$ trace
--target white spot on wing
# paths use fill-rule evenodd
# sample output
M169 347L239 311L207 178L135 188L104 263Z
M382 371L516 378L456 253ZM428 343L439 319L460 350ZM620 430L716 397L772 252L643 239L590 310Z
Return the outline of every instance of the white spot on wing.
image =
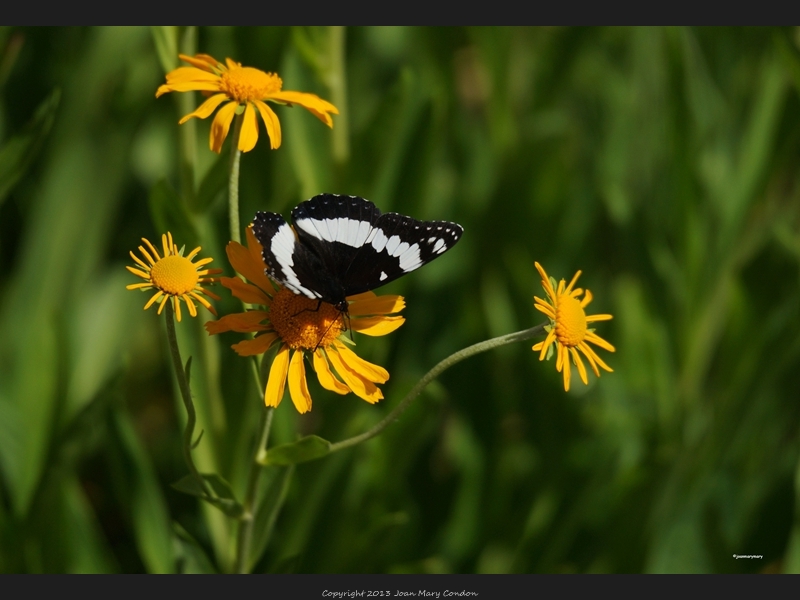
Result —
M384 281L388 277L386 273L383 271L381 271L380 277L380 281Z
M402 242L391 254L392 256L396 257L400 256L405 253L408 249L410 245L406 242Z
M445 243L443 239L439 239L436 243L433 248L433 252L440 253L446 250L447 248Z
M275 235L271 238L270 248L280 268L280 271L284 278L284 284L295 293L300 294L313 299L319 297L319 295L302 286L293 268L294 263L293 254L294 256L295 234L291 227L287 223L283 223L279 228Z
M390 255L395 256L394 252L400 244L400 237L395 235L388 239L386 246L386 250Z
M407 273L420 267L422 263L420 256L420 249L419 244L413 244L404 252L399 256L399 265L402 270Z
M373 249L377 252L383 251L387 244L388 239L385 235L382 230L377 228L374 230L375 236L371 241Z

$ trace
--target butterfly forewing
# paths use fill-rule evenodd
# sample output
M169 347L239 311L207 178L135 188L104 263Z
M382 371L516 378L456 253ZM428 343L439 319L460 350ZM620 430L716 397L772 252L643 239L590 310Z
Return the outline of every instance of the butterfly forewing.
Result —
M280 214L268 212L257 212L253 224L253 232L262 246L262 256L267 267L266 272L273 279L297 294L312 298L322 298L322 294L319 290L323 285L317 281L317 274L324 272L325 268L320 259L308 248L298 243L294 231Z

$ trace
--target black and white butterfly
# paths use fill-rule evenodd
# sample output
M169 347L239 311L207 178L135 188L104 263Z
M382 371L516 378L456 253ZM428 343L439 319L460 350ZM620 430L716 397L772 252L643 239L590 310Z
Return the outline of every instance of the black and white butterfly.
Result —
M254 234L262 246L266 272L270 277L296 294L332 304L342 313L347 313L347 297L375 289L419 268L453 247L463 234L463 227L455 223L443 221L421 221L395 213L383 213L371 202L360 197L322 194L301 203L291 211L293 227L279 213L257 212L253 224Z

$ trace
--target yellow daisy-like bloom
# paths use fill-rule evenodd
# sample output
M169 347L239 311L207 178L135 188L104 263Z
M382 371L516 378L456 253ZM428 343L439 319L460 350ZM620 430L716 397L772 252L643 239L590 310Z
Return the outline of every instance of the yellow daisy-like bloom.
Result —
M264 121L272 149L277 149L281 144L281 128L277 115L264 101L269 101L290 106L296 104L305 108L329 127L333 127L333 122L329 113L338 114L337 107L311 93L282 90L282 80L278 75L242 65L227 57L225 66L208 54L198 54L192 57L180 53L179 58L193 66L177 68L166 75L166 84L160 86L156 93L156 98L168 92L200 91L210 97L193 112L184 116L178 123L182 124L193 117L206 118L222 105L212 123L210 135L210 149L219 153L238 108L244 105L244 116L238 146L239 150L246 152L252 150L258 139L257 110Z
M257 337L234 344L232 348L241 356L261 355L274 345L279 347L271 366L265 391L265 405L276 408L282 400L287 379L291 400L300 413L311 411L312 401L307 385L304 358L308 353L321 386L342 395L352 392L369 403L376 403L384 397L376 384L385 383L390 376L386 370L359 357L342 340L346 339L345 321L335 306L298 295L272 282L266 275L261 246L253 234L251 225L247 230L247 248L236 242L230 241L225 251L234 269L252 283L247 283L238 278L220 278L222 284L243 302L264 307L241 313L231 314L204 324L210 335L228 331L255 332ZM349 325L353 331L372 336L383 336L403 325L404 317L397 315L405 306L404 299L396 295L378 296L371 291L349 297Z
M563 372L564 391L569 391L570 383L570 356L575 365L584 384L588 384L586 369L578 352L579 349L588 360L596 376L600 376L598 366L609 372L614 371L605 364L588 344L590 342L613 353L616 348L595 334L593 330L588 328L586 324L613 319L611 314L586 315L584 309L592 300L592 293L587 289L582 300L578 299L585 291L580 288L573 288L582 271L577 271L568 286L563 279L559 282L556 289L542 266L537 261L535 265L541 276L543 286L550 302L534 296L535 308L546 315L551 321L551 325L544 328L549 332L546 338L532 347L533 351L540 351L540 361L545 358L552 343L556 343L557 355L556 367L558 372Z
M216 316L216 310L200 293L217 300L221 299L217 295L203 288L201 284L212 283L216 279L205 276L221 273L221 269L200 269L214 260L209 257L192 263L192 260L202 248L197 247L188 256L184 257L169 233L162 235L163 256L159 255L155 247L146 239L142 238L149 250L142 246L137 247L145 260L141 259L130 251L131 258L142 268L126 266L129 271L145 280L145 283L138 283L125 286L128 290L139 289L144 291L152 289L158 290L144 306L145 311L160 299L158 314L161 313L167 301L172 297L173 307L178 321L181 321L181 313L180 300L186 301L191 317L197 316L197 310L194 301L199 302Z

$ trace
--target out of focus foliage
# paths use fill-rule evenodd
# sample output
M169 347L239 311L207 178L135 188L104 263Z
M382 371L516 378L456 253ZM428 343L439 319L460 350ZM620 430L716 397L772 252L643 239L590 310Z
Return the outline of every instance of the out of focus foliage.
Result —
M800 572L800 439L800 36L795 29L525 28L347 28L344 99L332 133L302 110L279 107L285 143L275 152L262 142L241 160L241 213L248 219L258 210L288 211L298 202L322 191L361 195L387 210L464 224L464 238L448 256L385 288L407 298L406 325L387 339L358 340L360 354L392 373L378 406L313 388L314 409L300 418L287 400L277 409L272 443L291 442L299 432L338 441L376 423L434 363L469 343L539 324L532 297L541 294L534 259L559 279L582 269L581 285L594 293L593 311L615 314L597 329L618 351L604 357L616 372L564 392L553 362L540 363L528 344L504 348L455 366L378 439L319 461L269 471L263 502L287 495L268 544L257 541L256 572ZM224 194L227 144L220 158L208 150L208 120L178 127L182 95L153 96L164 75L162 63L197 50L280 74L287 89L307 90L330 100L336 83L325 79L330 32L324 28L206 29L154 33L145 28L3 28L0 32L0 572L200 572L230 569L235 529L224 515L169 487L187 473L179 451L183 412L173 388L161 319L141 309L146 297L126 290L128 251L170 228L180 246L197 244L232 276L223 251L228 238ZM192 383L204 435L195 453L202 470L220 473L241 496L261 406L247 363L228 348L242 336L206 337L201 318L179 323L183 355L193 355ZM181 134L196 146L189 171L178 147ZM224 289L220 314L238 309ZM736 561L734 554L764 556Z

